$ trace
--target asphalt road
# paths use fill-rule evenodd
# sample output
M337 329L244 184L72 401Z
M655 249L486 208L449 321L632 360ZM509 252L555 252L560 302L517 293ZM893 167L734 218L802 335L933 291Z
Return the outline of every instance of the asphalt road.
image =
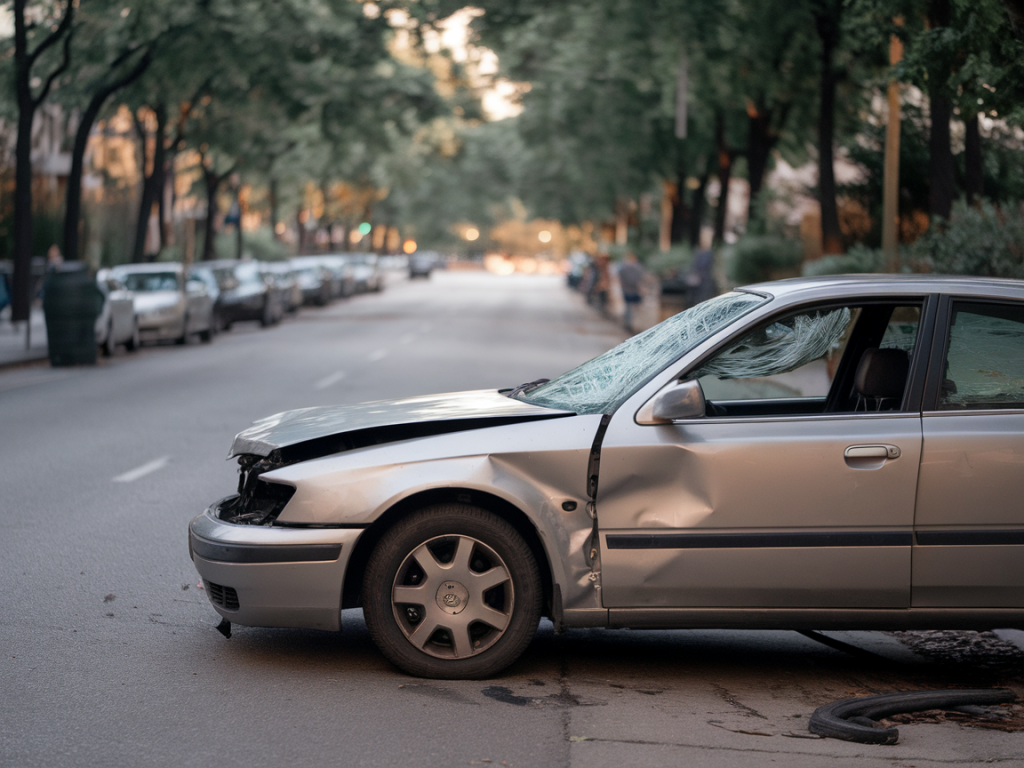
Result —
M815 707L838 698L897 690L1010 683L1024 693L1019 665L960 665L916 658L891 637L875 633L848 633L844 638L878 655L852 656L791 632L686 632L572 631L556 637L546 621L525 656L502 678L483 682L429 682L401 675L375 652L358 611L346 611L344 633L236 627L231 639L222 638L187 553L187 521L235 486L234 464L223 460L233 435L259 417L290 408L515 384L560 372L608 348L623 337L616 327L597 318L557 279L439 272L429 281L395 281L383 294L358 297L266 330L242 323L209 345L147 349L134 356L120 355L92 369L25 368L0 375L0 766L219 766L330 765L351 766L731 766L736 765L837 766L1024 765L1024 734L944 723L902 725L899 746L873 747L807 738L806 721Z

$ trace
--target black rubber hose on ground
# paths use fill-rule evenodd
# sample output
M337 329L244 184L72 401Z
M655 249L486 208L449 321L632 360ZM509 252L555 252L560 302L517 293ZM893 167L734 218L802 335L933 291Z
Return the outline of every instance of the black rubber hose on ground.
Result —
M1007 689L972 689L956 690L908 692L857 698L846 699L820 707L813 713L808 726L811 732L831 738L870 744L896 744L899 734L896 727L883 728L876 727L875 720L899 713L908 713L929 710L946 710L968 705L993 705L1016 701L1016 693Z

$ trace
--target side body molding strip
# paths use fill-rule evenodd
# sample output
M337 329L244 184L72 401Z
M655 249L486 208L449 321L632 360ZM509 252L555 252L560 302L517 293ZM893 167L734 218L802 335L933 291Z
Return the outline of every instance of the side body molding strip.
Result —
M752 548L827 547L859 547L912 546L912 532L892 531L854 531L850 532L781 532L759 533L721 533L607 534L608 549L697 549Z

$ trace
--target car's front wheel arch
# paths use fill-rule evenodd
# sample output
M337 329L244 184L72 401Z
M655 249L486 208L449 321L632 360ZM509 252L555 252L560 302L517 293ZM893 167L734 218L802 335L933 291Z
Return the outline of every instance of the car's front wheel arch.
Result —
M401 500L387 510L359 537L347 564L342 597L342 608L361 607L361 593L364 573L371 554L386 531L400 520L415 512L428 507L448 503L469 504L492 513L509 523L523 539L529 547L540 573L543 599L542 615L551 617L553 586L552 567L536 526L519 507L496 495L477 490L453 487L448 487L423 491Z

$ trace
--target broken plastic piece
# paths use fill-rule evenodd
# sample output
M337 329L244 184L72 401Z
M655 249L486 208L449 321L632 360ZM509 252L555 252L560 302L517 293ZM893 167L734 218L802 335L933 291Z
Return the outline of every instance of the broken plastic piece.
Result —
M222 619L218 626L215 628L226 638L231 638L231 622L226 619Z
M519 400L533 404L583 414L609 414L655 375L710 336L767 300L765 296L743 292L731 292L701 303L624 342L606 353L540 386L515 396Z
M1008 689L972 689L897 693L866 697L846 699L820 707L812 714L808 727L810 732L837 739L872 744L897 744L899 733L896 727L883 728L876 725L875 720L899 713L907 713L938 709L946 710L967 705L986 705L1016 702L1016 694Z

